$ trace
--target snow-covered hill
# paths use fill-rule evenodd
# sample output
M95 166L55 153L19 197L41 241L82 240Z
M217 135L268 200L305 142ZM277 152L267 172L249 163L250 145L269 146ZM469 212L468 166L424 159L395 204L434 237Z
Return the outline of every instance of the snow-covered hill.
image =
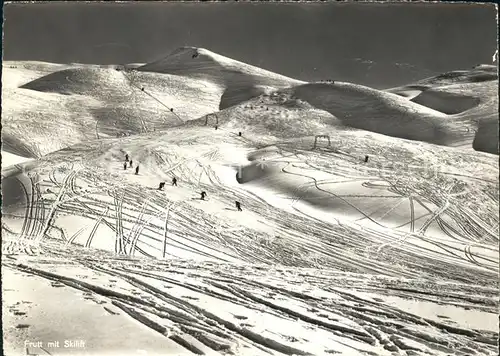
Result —
M268 101L265 113L257 114L266 121L279 121L282 117L269 113L269 105L275 106L274 112L288 111L290 103L297 100L308 103L313 110L330 112L342 126L358 128L393 136L453 146L471 147L481 120L498 121L496 67L480 66L468 71L451 72L404 87L392 89L385 92L349 83L336 82L307 84L239 62L203 49L184 47L157 61L142 66L137 64L130 66L58 65L39 62L4 62L3 87L3 134L7 152L28 157L36 157L76 143L97 137L124 135L166 129L223 109L231 110L238 105L249 107L256 98L279 98L273 102ZM479 135L473 147L495 153L495 145L484 143ZM496 138L494 131L489 131L485 142L494 142ZM65 130L63 134L54 137L57 128ZM298 116L308 117L309 112L303 112L297 111ZM309 135L322 132L308 130ZM18 138L28 136L28 131L32 140ZM49 124L39 126L40 120Z
M9 84L2 89L2 150L8 163L2 165L2 252L4 347L8 354L61 353L55 345L24 344L26 340L81 340L66 351L100 356L113 350L122 355L260 355L496 355L498 334L499 192L497 155L472 150L472 139L476 149L493 152L495 116L492 80L471 80L478 68L449 78L430 78L416 85L383 91L343 82L301 83L200 49L182 48L164 59L134 68L79 65L58 66L38 62L3 64Z
M301 82L232 60L199 48L200 56L193 66L188 60L195 49L181 49L164 59L144 66L134 66L59 65L36 62L4 62L2 94L3 98L2 113L5 138L10 142L9 147L18 146L26 147L22 152L27 157L36 157L100 135L105 136L125 135L164 129L238 103L258 95ZM66 132L54 138L55 128L49 125L45 127L38 125L40 121L49 122L57 127L63 127ZM33 141L16 142L18 137L27 137L29 132ZM185 66L180 66L182 60L186 60ZM207 67L207 61L213 64Z
M458 142L461 147L470 146L472 141L474 149L481 151L498 154L498 133L499 129L498 100L498 74L497 67L492 65L478 65L470 70L452 71L438 76L425 79L413 84L388 90L390 92L406 97L412 101L447 114L448 120L456 124L460 124L467 129L468 134L463 135L463 142ZM488 127L487 131L483 128L479 133L480 127Z
M354 131L338 131L330 146L321 138L314 148L314 136L285 140L270 137L259 145L259 136L240 136L230 129L191 125L160 133L93 141L47 155L37 164L27 166L28 175L11 173L4 180L3 225L10 238L4 240L4 252L23 265L7 264L11 270L34 274L71 287L82 286L115 313L128 313L154 330L165 328L177 335L189 335L188 349L213 345L209 339L219 335L218 326L232 333L224 338L228 349L238 354L243 342L255 352L263 348L271 352L327 355L331 351L347 354L369 351L378 354L422 350L432 354L446 353L442 343L452 339L466 349L487 355L495 337L481 326L465 331L445 319L421 328L419 321L429 311L411 309L404 296L370 294L380 306L355 293L345 297L314 280L309 287L324 298L324 306L307 291L302 301L288 301L287 296L270 296L263 286L247 289L260 274L268 275L270 266L284 266L284 283L300 283L304 277L298 268L319 268L337 275L336 286L348 285L353 272L362 280L386 279L404 289L414 289L419 303L437 303L424 298L432 281L440 281L453 290L487 288L475 305L467 304L479 318L494 318L496 279L498 271L498 161L492 156ZM116 253L122 260L136 257L189 261L198 272L200 262L222 263L249 266L239 287L228 285L224 276L214 287L202 286L199 279L171 278L179 273L199 274L171 268L168 276L159 277L150 266L136 272L110 257L108 267L88 258L72 245ZM110 280L97 279L86 282L95 273L104 273L120 283L125 296L137 287L156 301L155 311L147 303L131 302L106 290ZM377 315L387 315L380 308L392 300L396 320L409 331L400 333L375 317L363 317L365 307ZM158 305L173 300L192 316L169 319ZM216 321L218 327L204 328L201 335L183 324L202 315ZM52 245L59 246L56 255L80 261L86 268L75 267L74 272L57 267ZM37 264L37 258L14 257L19 248L35 254L40 247L52 269ZM226 305L246 300L256 304L234 309L235 319L222 312L220 297ZM276 333L276 323L289 323L297 318L305 322L298 330ZM132 168L123 170L123 157L126 152L134 162ZM447 312L456 313L462 304L457 297ZM166 281L181 286L177 293L164 288ZM354 298L361 311L353 312L348 298ZM234 201L242 201L243 213L235 210ZM178 178L178 188L168 185L173 176ZM208 201L199 200L200 191L208 192ZM164 192L157 189L160 181L168 182ZM463 324L463 316L454 315L451 320ZM251 312L261 304L266 308L258 313ZM476 337L486 335L486 345ZM132 171L137 164L140 168L138 176ZM439 333L443 328L454 336ZM291 290L283 283L280 290ZM292 275L300 276L292 282Z
M290 78L220 55L203 48L187 47L181 47L165 57L153 62L137 68L138 71L143 71L170 74L205 79L219 83L229 88L235 86L262 85L266 86L281 87L299 84L301 81Z
M228 125L239 131L257 132L284 137L298 137L304 135L321 135L340 129L354 128L396 137L450 146L458 146L464 148L471 148L479 123L488 120L494 120L495 110L493 103L491 83L487 83L488 88L484 91L482 96L476 93L476 98L456 93L453 100L459 101L461 105L468 105L474 100L474 108L469 108L460 114L452 115L414 102L403 96L350 83L338 82L321 82L304 84L262 95L211 115L207 115L193 122L199 124L205 122L213 125L217 122ZM484 142L495 142L494 137L487 137ZM446 94L448 99L453 95L450 90ZM476 140L483 143L480 135ZM456 109L459 105L446 107ZM482 149L493 154L495 151ZM484 98L482 102L478 97Z

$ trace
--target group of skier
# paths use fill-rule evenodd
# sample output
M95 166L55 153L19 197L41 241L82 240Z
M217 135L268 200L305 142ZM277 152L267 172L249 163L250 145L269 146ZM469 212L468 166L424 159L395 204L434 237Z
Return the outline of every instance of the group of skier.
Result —
M130 169L133 165L133 161L130 159L128 154L125 154L124 170L126 170L129 165ZM207 198L207 193L203 190L200 194L200 200L205 200L206 196ZM239 201L235 201L235 206L238 211L242 211L241 207L241 203ZM173 186L177 186L177 178L173 176L171 185ZM162 190L165 186L165 182L160 182L159 185L158 190ZM139 165L137 165L135 170L135 174L138 175L139 171Z
M125 156L125 161L123 166L125 171L128 168L126 167L132 168L133 166L133 161L130 159L129 161L129 156L127 153ZM139 165L137 165L135 169L135 175L138 175L139 171Z
M165 182L160 182L159 185L158 190L163 190L164 186L165 186ZM172 186L177 186L177 179L174 177L172 180Z

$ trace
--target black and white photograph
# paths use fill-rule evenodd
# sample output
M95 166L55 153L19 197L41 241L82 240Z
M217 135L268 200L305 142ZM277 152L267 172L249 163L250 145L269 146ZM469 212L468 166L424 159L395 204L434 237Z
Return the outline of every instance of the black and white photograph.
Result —
M122 2L10 2L4 4L1 115L1 233L2 339L3 355L114 356L222 355L243 356L296 355L327 356L477 356L498 354L499 322L499 131L497 5L489 3L393 2L126 1Z

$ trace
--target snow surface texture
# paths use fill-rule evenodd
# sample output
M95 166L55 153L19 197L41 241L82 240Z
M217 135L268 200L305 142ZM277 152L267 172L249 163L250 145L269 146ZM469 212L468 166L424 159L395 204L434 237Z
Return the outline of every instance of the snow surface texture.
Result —
M6 354L138 355L270 355L496 355L498 334L499 191L498 173L498 137L491 133L498 122L496 69L486 66L427 79L418 83L384 91L342 82L303 83L200 49L186 47L148 65L106 67L25 62L4 63L3 85L2 246L4 349ZM64 340L82 341L64 349ZM126 153L134 161L123 167ZM178 187L171 186L171 178L177 177ZM241 202L243 211L237 211L235 201ZM58 339L62 345L47 344Z

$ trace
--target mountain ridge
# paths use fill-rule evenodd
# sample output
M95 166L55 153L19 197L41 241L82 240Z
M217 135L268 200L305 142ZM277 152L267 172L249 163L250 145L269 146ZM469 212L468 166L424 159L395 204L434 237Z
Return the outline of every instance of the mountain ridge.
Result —
M167 129L183 122L202 120L206 115L223 111L241 105L250 107L260 97L266 98L283 95L290 97L284 101L289 106L291 98L295 96L319 112L327 112L334 117L330 121L346 126L395 136L447 145L457 145L497 153L494 130L483 131L477 138L475 134L484 119L494 125L498 103L496 83L498 79L494 66L482 65L468 70L454 71L396 88L380 90L351 83L332 81L306 83L246 64L201 48L183 46L168 55L150 63L140 66L59 65L40 62L23 62L4 63L4 85L2 89L5 100L2 110L5 137L12 141L25 134L14 118L32 126L33 113L27 114L31 102L40 107L44 106L43 93L47 93L49 102L54 102L55 111L43 110L35 116L42 118L50 113L52 121L73 131L72 139L48 140L54 131L42 128L35 141L18 143L26 148L10 153L30 152L29 157L36 157L92 137L104 137ZM321 134L320 127L315 122L306 131L298 129L308 135ZM275 112L288 111L277 102L272 102ZM269 107L258 117L269 115ZM46 142L46 146L41 146L36 142ZM266 120L280 120L280 116Z

